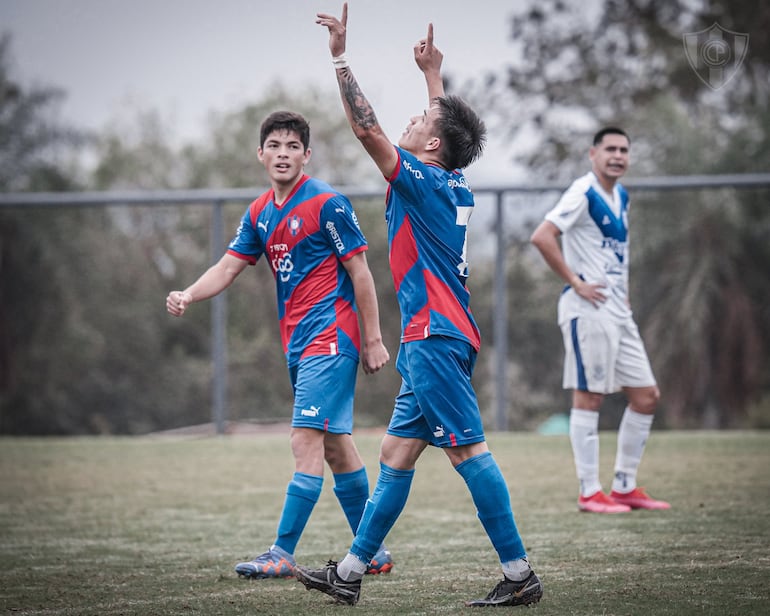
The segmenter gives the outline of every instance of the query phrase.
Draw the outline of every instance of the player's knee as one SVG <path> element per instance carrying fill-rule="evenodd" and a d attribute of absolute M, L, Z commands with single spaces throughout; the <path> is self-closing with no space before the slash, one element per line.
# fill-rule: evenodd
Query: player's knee
<path fill-rule="evenodd" d="M 359 453 L 350 434 L 336 434 L 326 433 L 324 440 L 324 459 L 333 472 L 337 473 L 342 472 L 350 472 L 358 469 L 364 466 L 364 462 Z"/>
<path fill-rule="evenodd" d="M 657 408 L 660 398 L 660 390 L 656 385 L 636 392 L 634 396 L 629 401 L 629 406 L 635 411 L 644 414 L 654 414 Z"/>
<path fill-rule="evenodd" d="M 604 398 L 603 394 L 581 390 L 574 390 L 572 403 L 574 408 L 579 409 L 595 411 L 599 411 L 603 402 Z"/>
<path fill-rule="evenodd" d="M 327 446 L 324 450 L 324 458 L 326 462 L 331 468 L 335 468 L 340 462 L 342 458 L 339 451 L 335 448 L 331 448 Z"/>
<path fill-rule="evenodd" d="M 290 435 L 290 444 L 295 459 L 308 458 L 322 455 L 323 450 L 323 433 L 317 430 L 305 428 L 293 428 Z"/>

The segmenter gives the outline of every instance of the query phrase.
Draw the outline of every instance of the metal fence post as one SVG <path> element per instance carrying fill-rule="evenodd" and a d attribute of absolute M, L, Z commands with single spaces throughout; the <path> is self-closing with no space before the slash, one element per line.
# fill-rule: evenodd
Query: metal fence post
<path fill-rule="evenodd" d="M 493 325 L 495 368 L 494 378 L 495 404 L 495 429 L 499 431 L 508 431 L 508 407 L 506 378 L 507 356 L 507 342 L 508 332 L 507 321 L 506 274 L 505 269 L 506 241 L 504 225 L 503 191 L 496 191 L 496 241 L 494 279 L 494 302 Z"/>
<path fill-rule="evenodd" d="M 217 434 L 224 435 L 227 412 L 228 394 L 227 369 L 227 345 L 226 334 L 227 312 L 227 290 L 212 297 L 211 324 L 212 350 L 212 364 L 213 368 L 212 381 L 212 422 L 215 426 Z M 224 251 L 224 204 L 222 200 L 213 202 L 210 244 L 212 265 L 220 259 Z"/>

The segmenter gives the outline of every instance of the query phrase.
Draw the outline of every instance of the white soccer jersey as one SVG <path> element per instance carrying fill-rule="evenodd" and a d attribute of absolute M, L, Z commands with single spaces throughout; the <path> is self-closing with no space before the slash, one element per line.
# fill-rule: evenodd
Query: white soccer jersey
<path fill-rule="evenodd" d="M 604 190 L 592 171 L 574 181 L 564 193 L 554 208 L 546 214 L 545 219 L 557 226 L 562 232 L 562 249 L 566 262 L 572 271 L 588 282 L 605 284 L 603 292 L 608 299 L 597 308 L 576 294 L 571 286 L 566 287 L 559 301 L 557 321 L 561 324 L 577 317 L 611 318 L 616 321 L 623 321 L 632 317 L 628 301 L 629 245 L 628 238 L 628 213 L 629 201 L 627 192 L 620 184 L 616 184 L 611 195 Z"/>

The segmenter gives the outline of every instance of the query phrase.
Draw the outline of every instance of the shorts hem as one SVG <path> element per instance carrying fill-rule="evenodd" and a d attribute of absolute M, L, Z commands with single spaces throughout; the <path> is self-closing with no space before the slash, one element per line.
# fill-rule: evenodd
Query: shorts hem
<path fill-rule="evenodd" d="M 327 426 L 325 429 L 323 425 L 291 421 L 291 428 L 305 428 L 314 429 L 322 432 L 334 434 L 352 434 L 352 429 L 340 428 L 333 426 Z"/>
<path fill-rule="evenodd" d="M 597 394 L 610 395 L 622 392 L 624 388 L 636 388 L 657 387 L 657 382 L 651 382 L 653 383 L 635 384 L 626 384 L 618 385 L 610 389 L 599 389 L 581 388 L 577 386 L 569 385 L 564 385 L 562 389 L 569 391 L 578 391 Z"/>
<path fill-rule="evenodd" d="M 408 434 L 393 430 L 388 429 L 386 432 L 387 435 L 403 438 L 421 440 L 428 443 L 432 446 L 444 449 L 474 444 L 486 441 L 486 435 L 481 435 L 479 436 L 457 441 L 453 444 L 447 440 L 443 439 L 440 441 L 434 438 L 426 438 L 412 434 Z"/>

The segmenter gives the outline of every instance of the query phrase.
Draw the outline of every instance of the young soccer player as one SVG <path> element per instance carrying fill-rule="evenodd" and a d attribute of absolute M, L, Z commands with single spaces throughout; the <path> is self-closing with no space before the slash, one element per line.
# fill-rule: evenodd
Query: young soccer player
<path fill-rule="evenodd" d="M 628 512 L 632 509 L 669 509 L 669 503 L 651 498 L 636 483 L 638 469 L 660 395 L 644 346 L 633 318 L 628 297 L 629 247 L 628 230 L 629 196 L 619 181 L 629 166 L 630 141 L 624 130 L 608 126 L 595 134 L 590 152 L 592 171 L 574 181 L 530 238 L 553 271 L 568 284 L 558 302 L 558 321 L 563 333 L 565 352 L 563 385 L 573 391 L 569 431 L 580 488 L 577 507 L 582 511 L 607 514 Z M 615 472 L 610 495 L 604 494 L 599 478 L 599 411 L 605 394 L 622 390 L 629 400 L 619 428 Z"/>
<path fill-rule="evenodd" d="M 471 379 L 480 342 L 479 332 L 470 311 L 467 280 L 466 231 L 475 201 L 461 170 L 481 156 L 486 134 L 485 127 L 473 110 L 459 98 L 445 95 L 440 70 L 443 55 L 433 44 L 432 25 L 428 29 L 427 38 L 418 42 L 413 53 L 428 85 L 429 108 L 411 119 L 396 148 L 385 135 L 345 59 L 347 3 L 340 18 L 320 13 L 316 22 L 329 29 L 331 52 L 344 107 L 353 131 L 389 183 L 386 211 L 391 269 L 402 317 L 402 339 L 396 364 L 403 381 L 381 449 L 379 477 L 350 550 L 339 564 L 332 561 L 321 570 L 297 566 L 297 577 L 307 588 L 320 590 L 341 602 L 355 604 L 359 599 L 362 580 L 368 562 L 391 529 L 406 503 L 418 458 L 429 444 L 442 448 L 455 470 L 463 477 L 472 496 L 480 520 L 500 559 L 504 577 L 484 599 L 467 601 L 467 606 L 524 605 L 539 601 L 543 593 L 541 582 L 532 570 L 514 520 L 507 484 L 486 443 L 480 413 Z"/>
<path fill-rule="evenodd" d="M 275 279 L 281 336 L 295 398 L 290 439 L 296 470 L 289 483 L 275 541 L 267 551 L 248 562 L 239 563 L 235 569 L 240 576 L 254 579 L 292 577 L 295 569 L 294 551 L 322 490 L 324 461 L 330 466 L 335 482 L 334 491 L 354 534 L 370 492 L 365 467 L 352 438 L 354 393 L 360 351 L 364 372 L 370 375 L 383 367 L 390 358 L 381 337 L 377 299 L 373 279 L 366 261 L 367 244 L 349 200 L 329 185 L 304 173 L 304 167 L 311 157 L 309 125 L 300 114 L 282 111 L 269 115 L 261 126 L 258 157 L 270 176 L 271 189 L 256 199 L 247 209 L 225 255 L 184 291 L 171 291 L 166 300 L 168 313 L 181 317 L 191 303 L 211 298 L 228 287 L 248 265 L 253 265 L 264 255 Z M 381 544 L 368 565 L 367 573 L 387 572 L 394 566 L 389 552 Z"/>

